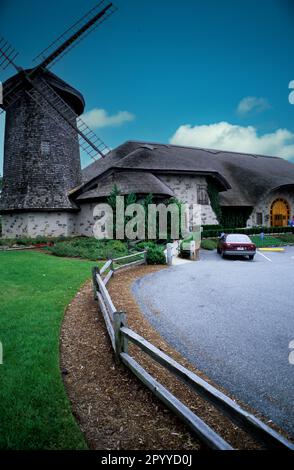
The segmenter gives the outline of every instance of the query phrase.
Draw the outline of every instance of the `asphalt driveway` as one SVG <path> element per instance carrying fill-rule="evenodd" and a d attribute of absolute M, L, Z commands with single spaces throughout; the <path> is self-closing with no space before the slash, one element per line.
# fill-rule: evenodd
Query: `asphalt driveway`
<path fill-rule="evenodd" d="M 294 366 L 289 363 L 289 342 L 294 339 L 294 247 L 287 247 L 284 253 L 272 253 L 257 254 L 253 262 L 242 259 L 223 259 L 215 252 L 202 251 L 200 261 L 170 268 L 147 276 L 135 282 L 133 286 L 133 292 L 145 315 L 167 341 L 218 384 L 243 401 L 262 413 L 266 417 L 294 435 Z"/>

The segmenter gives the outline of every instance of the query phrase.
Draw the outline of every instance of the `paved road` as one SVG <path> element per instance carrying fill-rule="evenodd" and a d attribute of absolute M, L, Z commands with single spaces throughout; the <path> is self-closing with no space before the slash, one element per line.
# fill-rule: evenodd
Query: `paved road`
<path fill-rule="evenodd" d="M 200 261 L 170 268 L 142 278 L 133 285 L 133 292 L 145 315 L 167 341 L 218 384 L 243 401 L 262 413 L 269 419 L 294 435 L 294 365 L 289 364 L 289 344 L 294 337 L 294 247 L 287 247 L 285 253 L 264 253 L 266 258 L 257 253 L 254 262 L 240 259 L 222 259 L 214 252 L 202 251 Z"/>

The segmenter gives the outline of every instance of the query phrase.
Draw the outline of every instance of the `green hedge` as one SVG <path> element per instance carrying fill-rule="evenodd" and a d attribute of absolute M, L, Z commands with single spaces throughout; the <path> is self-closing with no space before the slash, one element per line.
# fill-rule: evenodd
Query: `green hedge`
<path fill-rule="evenodd" d="M 93 260 L 99 260 L 110 258 L 115 258 L 127 255 L 129 252 L 126 243 L 118 240 L 97 240 L 94 238 L 77 238 L 71 240 L 55 243 L 53 247 L 47 248 L 54 256 L 66 257 L 81 258 Z"/>
<path fill-rule="evenodd" d="M 237 233 L 251 235 L 255 234 L 259 234 L 262 232 L 266 234 L 275 233 L 292 233 L 292 227 L 263 227 L 241 228 L 224 228 L 220 226 L 218 229 L 207 229 L 204 225 L 202 233 L 202 238 L 209 238 L 218 237 L 222 231 L 226 233 Z"/>

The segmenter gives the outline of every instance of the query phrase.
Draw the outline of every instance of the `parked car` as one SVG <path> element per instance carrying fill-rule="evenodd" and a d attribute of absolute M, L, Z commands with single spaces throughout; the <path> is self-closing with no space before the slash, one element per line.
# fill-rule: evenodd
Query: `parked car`
<path fill-rule="evenodd" d="M 248 256 L 250 260 L 253 260 L 256 253 L 256 246 L 247 235 L 241 234 L 223 234 L 220 238 L 218 242 L 217 251 L 222 257 L 229 256 Z"/>

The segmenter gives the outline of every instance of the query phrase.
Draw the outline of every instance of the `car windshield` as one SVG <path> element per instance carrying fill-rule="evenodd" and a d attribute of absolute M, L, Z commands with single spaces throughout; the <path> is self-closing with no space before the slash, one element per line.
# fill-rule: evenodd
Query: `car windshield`
<path fill-rule="evenodd" d="M 226 236 L 226 242 L 231 243 L 251 243 L 251 242 L 250 238 L 246 235 L 242 234 L 231 234 Z"/>

